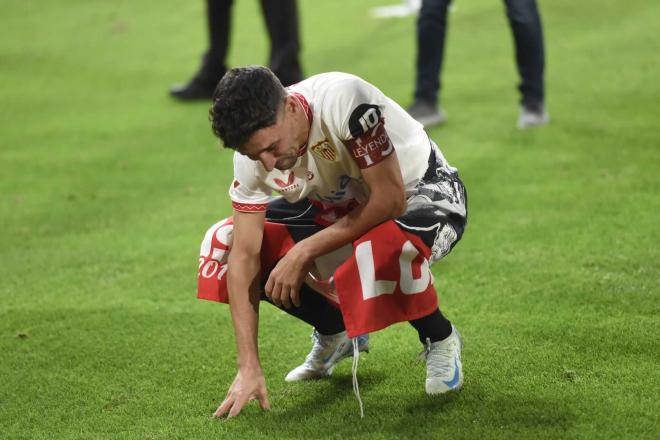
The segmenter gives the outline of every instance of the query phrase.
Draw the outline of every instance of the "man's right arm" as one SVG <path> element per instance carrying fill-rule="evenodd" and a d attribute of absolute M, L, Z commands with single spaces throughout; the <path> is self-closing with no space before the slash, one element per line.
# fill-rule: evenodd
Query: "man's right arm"
<path fill-rule="evenodd" d="M 245 404 L 253 398 L 257 398 L 264 409 L 269 408 L 267 392 L 258 354 L 258 312 L 261 292 L 259 284 L 260 268 L 260 253 L 264 230 L 265 212 L 250 213 L 235 211 L 234 216 L 233 242 L 228 259 L 228 286 L 230 307 L 237 347 L 238 373 L 228 392 L 227 396 L 216 412 L 216 416 L 227 414 L 231 417 L 237 415 Z"/>
<path fill-rule="evenodd" d="M 250 213 L 235 211 L 234 216 L 233 243 L 228 259 L 228 286 L 230 306 L 238 352 L 238 368 L 260 368 L 257 349 L 258 319 L 258 311 L 260 295 L 259 287 L 260 259 L 260 251 L 263 236 L 265 213 Z"/>

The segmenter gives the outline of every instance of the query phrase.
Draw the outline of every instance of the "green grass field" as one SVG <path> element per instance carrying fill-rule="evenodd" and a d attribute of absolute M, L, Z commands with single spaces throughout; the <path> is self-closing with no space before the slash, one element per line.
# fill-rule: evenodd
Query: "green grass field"
<path fill-rule="evenodd" d="M 232 213 L 226 192 L 231 179 L 231 152 L 222 150 L 210 132 L 206 103 L 184 105 L 166 96 L 171 83 L 189 78 L 205 45 L 203 1 L 161 1 L 3 0 L 0 25 L 0 438 L 452 438 L 660 438 L 660 251 L 660 106 L 659 3 L 637 0 L 622 2 L 540 0 L 546 35 L 549 126 L 528 133 L 516 130 L 517 97 L 511 38 L 500 0 L 459 2 L 452 14 L 445 67 L 443 101 L 450 123 L 430 132 L 465 181 L 470 195 L 470 222 L 462 243 L 433 270 L 443 309 L 463 333 L 466 382 L 460 394 L 432 399 L 423 393 L 424 366 L 414 361 L 421 348 L 411 327 L 402 323 L 372 335 L 372 352 L 360 358 L 359 378 L 366 416 L 362 421 L 351 387 L 350 361 L 340 365 L 330 381 L 288 385 L 282 378 L 309 351 L 309 327 L 266 305 L 262 309 L 260 346 L 273 410 L 264 414 L 253 402 L 240 417 L 228 421 L 211 418 L 235 373 L 235 350 L 228 307 L 195 299 L 198 248 L 207 226 Z M 340 69 L 366 78 L 403 105 L 409 105 L 413 79 L 414 19 L 374 20 L 368 11 L 389 1 L 300 1 L 306 74 Z M 267 40 L 256 0 L 236 2 L 231 64 L 263 63 L 267 56 Z"/>

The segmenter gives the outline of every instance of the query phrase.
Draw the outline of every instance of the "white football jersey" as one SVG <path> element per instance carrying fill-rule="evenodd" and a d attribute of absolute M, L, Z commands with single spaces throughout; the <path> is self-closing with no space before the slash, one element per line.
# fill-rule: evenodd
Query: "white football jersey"
<path fill-rule="evenodd" d="M 316 75 L 289 87 L 287 92 L 294 96 L 305 111 L 310 125 L 309 138 L 296 163 L 290 170 L 282 171 L 277 169 L 267 172 L 259 161 L 254 161 L 236 151 L 234 158 L 234 178 L 229 193 L 234 209 L 241 211 L 265 211 L 274 193 L 293 203 L 308 198 L 325 208 L 345 208 L 350 209 L 366 200 L 369 191 L 362 178 L 361 169 L 374 165 L 396 151 L 406 192 L 411 193 L 427 169 L 431 143 L 421 124 L 416 121 L 403 109 L 374 86 L 355 76 L 343 73 L 334 72 Z"/>

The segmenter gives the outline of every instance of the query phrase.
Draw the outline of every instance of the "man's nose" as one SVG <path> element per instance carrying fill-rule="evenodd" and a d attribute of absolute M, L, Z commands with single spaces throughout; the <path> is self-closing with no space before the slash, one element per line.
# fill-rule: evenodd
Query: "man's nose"
<path fill-rule="evenodd" d="M 276 160 L 273 154 L 268 152 L 263 152 L 260 157 L 260 160 L 265 170 L 269 172 L 273 170 L 275 166 L 276 162 Z"/>

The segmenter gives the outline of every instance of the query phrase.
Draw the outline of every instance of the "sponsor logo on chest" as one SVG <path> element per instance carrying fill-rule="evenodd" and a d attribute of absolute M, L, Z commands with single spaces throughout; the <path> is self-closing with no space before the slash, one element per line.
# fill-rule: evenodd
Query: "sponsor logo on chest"
<path fill-rule="evenodd" d="M 294 172 L 290 173 L 286 182 L 278 178 L 273 179 L 274 183 L 279 187 L 278 191 L 283 193 L 292 191 L 300 187 L 299 183 L 295 182 L 295 177 Z"/>
<path fill-rule="evenodd" d="M 301 168 L 299 168 L 289 173 L 286 181 L 276 177 L 273 180 L 274 184 L 277 185 L 276 191 L 283 193 L 288 193 L 298 189 L 302 187 L 305 179 L 309 181 L 314 180 L 314 173 L 308 170 Z"/>

